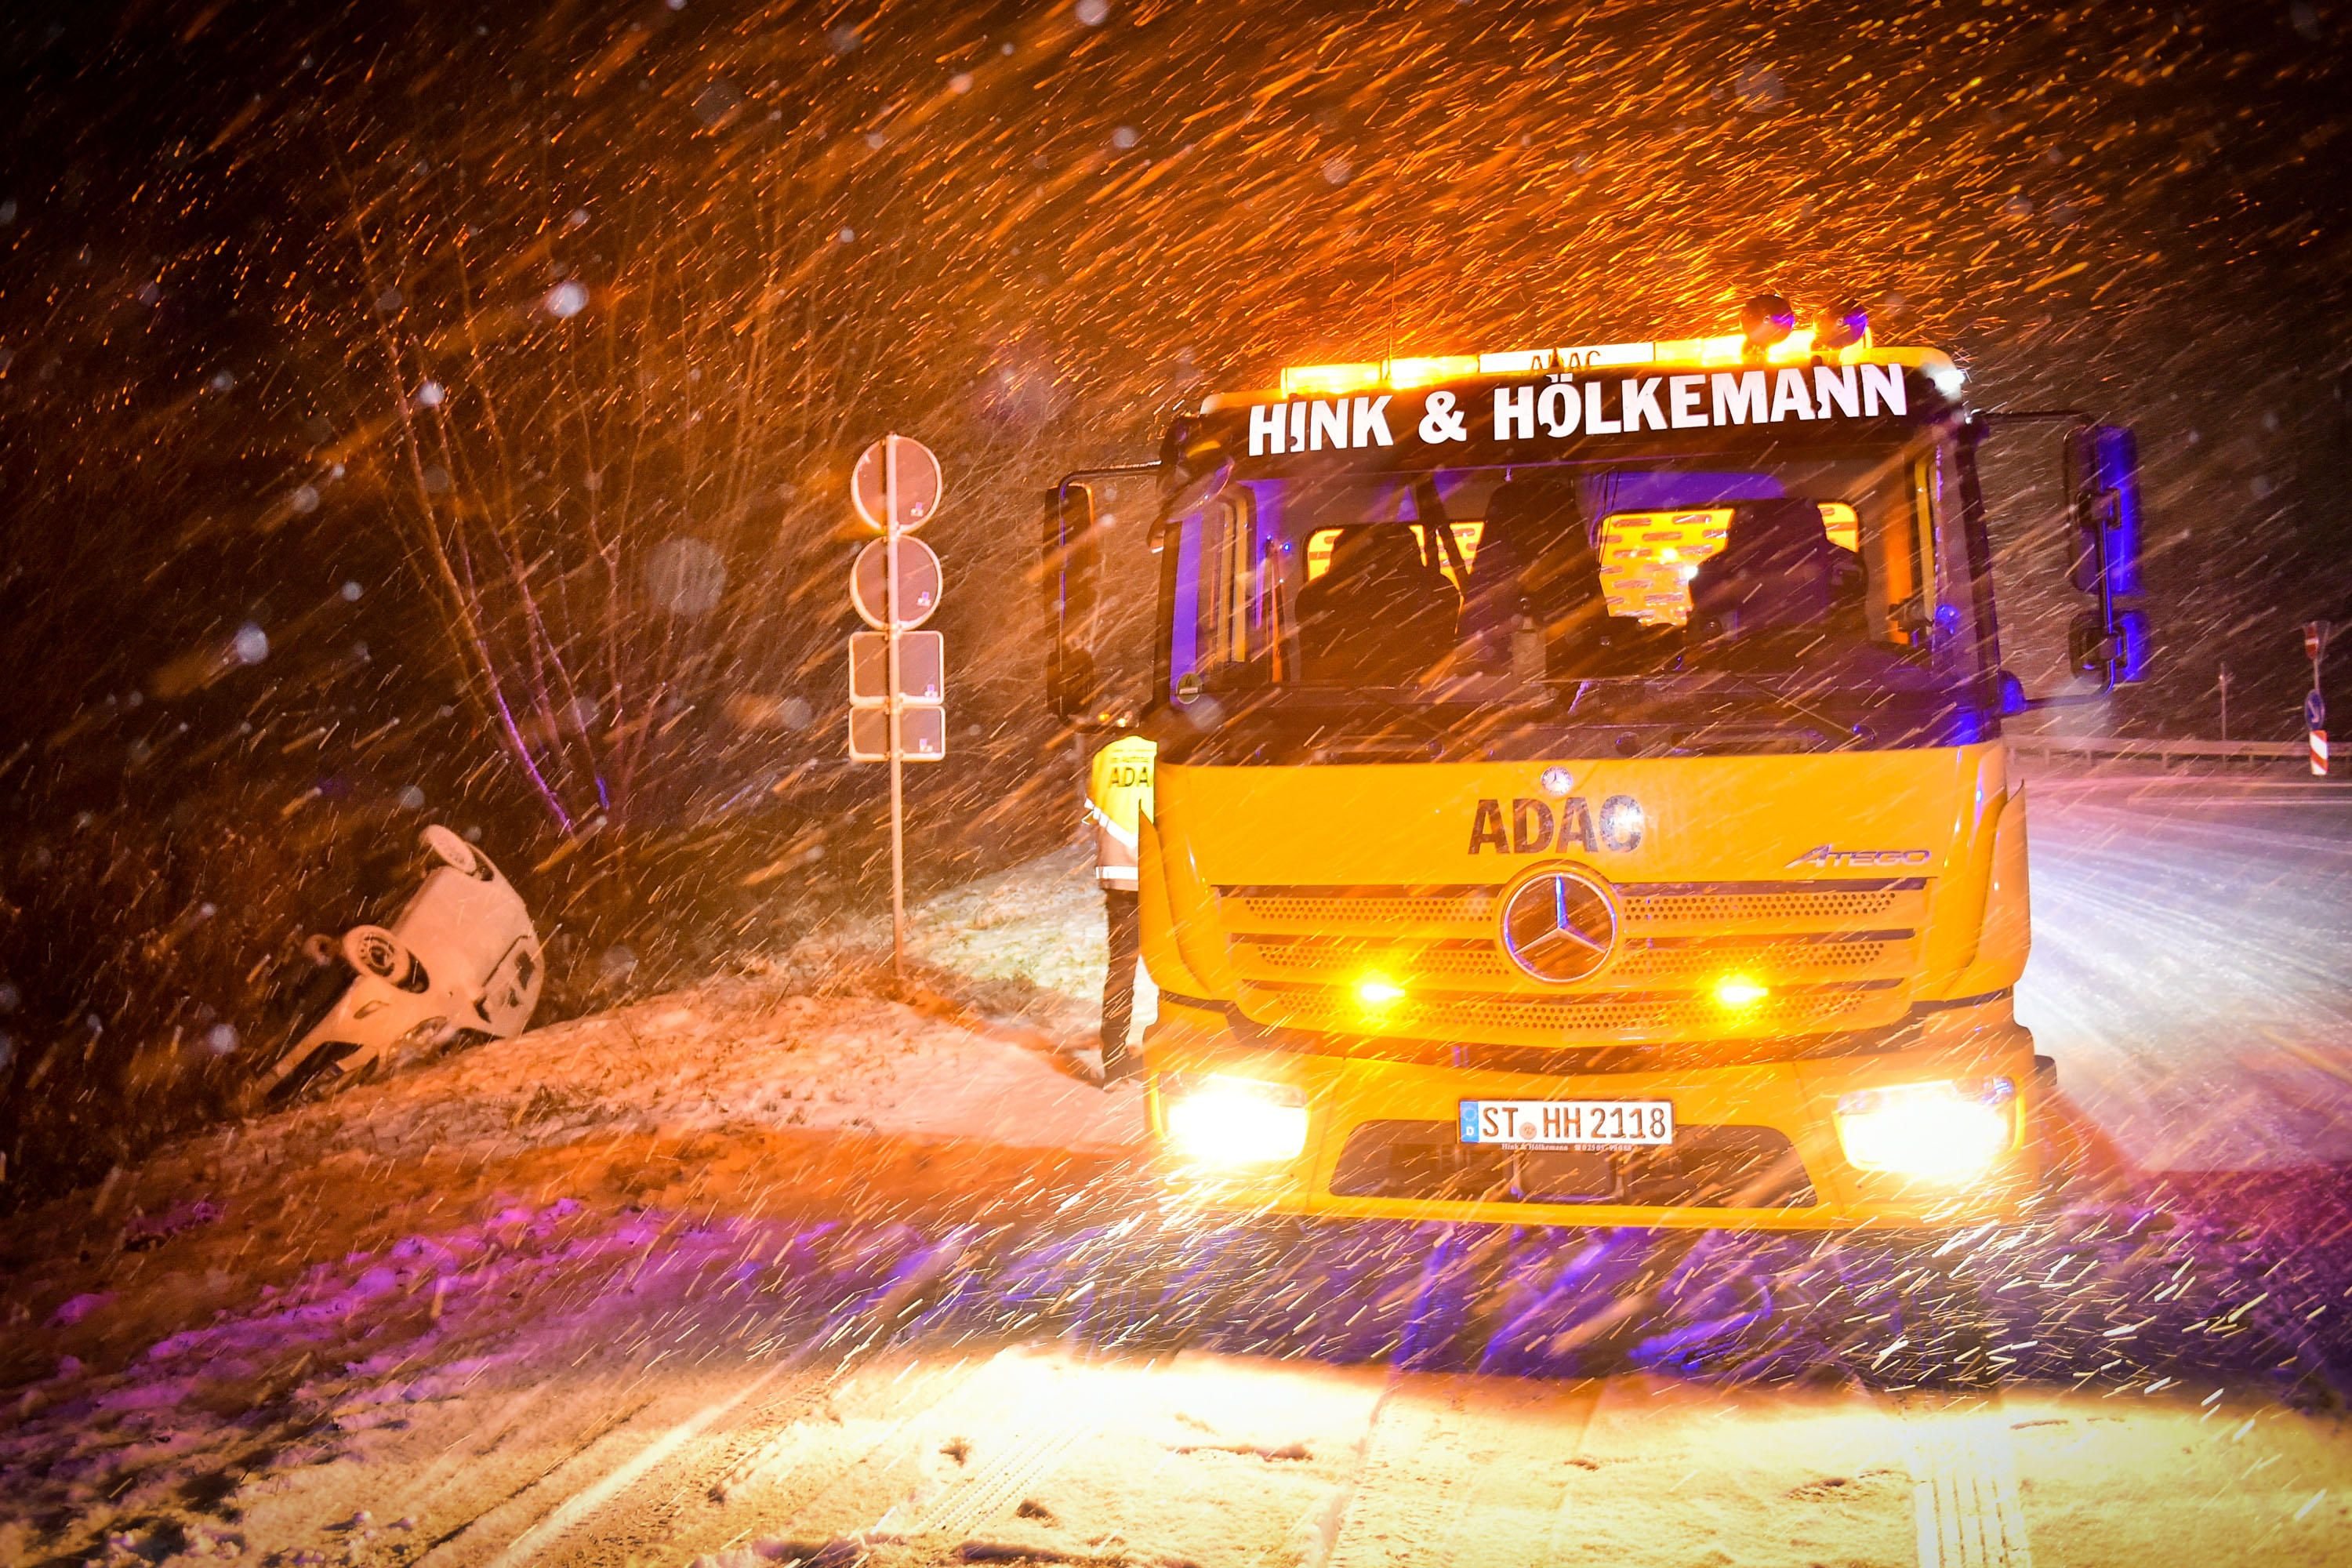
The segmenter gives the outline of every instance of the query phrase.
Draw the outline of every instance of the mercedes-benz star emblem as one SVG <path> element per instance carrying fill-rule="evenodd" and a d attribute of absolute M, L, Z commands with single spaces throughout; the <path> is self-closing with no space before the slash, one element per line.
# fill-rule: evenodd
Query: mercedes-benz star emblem
<path fill-rule="evenodd" d="M 1582 981 L 1601 970 L 1612 955 L 1619 931 L 1615 903 L 1605 883 L 1578 869 L 1552 868 L 1539 872 L 1517 886 L 1506 898 L 1501 915 L 1501 938 L 1507 952 L 1520 968 L 1538 980 L 1556 984 Z"/>

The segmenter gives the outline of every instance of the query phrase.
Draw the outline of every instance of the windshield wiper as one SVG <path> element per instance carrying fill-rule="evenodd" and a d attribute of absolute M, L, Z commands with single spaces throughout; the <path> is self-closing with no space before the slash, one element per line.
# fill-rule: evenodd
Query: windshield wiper
<path fill-rule="evenodd" d="M 1786 711 L 1811 721 L 1821 728 L 1817 731 L 1825 741 L 1833 736 L 1842 742 L 1854 738 L 1852 728 L 1841 721 L 1829 717 L 1762 682 L 1750 678 L 1736 678 L 1736 689 L 1749 694 L 1762 696 Z"/>
<path fill-rule="evenodd" d="M 1604 725 L 1634 724 L 1680 730 L 1687 736 L 1735 737 L 1753 726 L 1742 726 L 1735 717 L 1713 716 L 1694 721 L 1680 718 L 1676 711 L 1709 698 L 1724 700 L 1753 696 L 1761 697 L 1786 713 L 1804 721 L 1802 731 L 1780 730 L 1780 735 L 1807 735 L 1825 748 L 1844 743 L 1853 734 L 1848 726 L 1758 680 L 1705 675 L 1696 688 L 1682 684 L 1690 677 L 1668 678 L 1662 691 L 1658 677 L 1579 678 L 1573 696 L 1569 698 L 1562 716 Z M 1612 692 L 1630 692 L 1640 705 L 1636 712 L 1617 711 L 1607 699 Z"/>

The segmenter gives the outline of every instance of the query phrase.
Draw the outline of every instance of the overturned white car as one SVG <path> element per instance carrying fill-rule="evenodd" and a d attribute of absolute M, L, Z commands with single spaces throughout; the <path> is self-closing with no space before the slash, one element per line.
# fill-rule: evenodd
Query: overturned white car
<path fill-rule="evenodd" d="M 544 973 L 541 944 L 520 895 L 485 854 L 445 826 L 425 828 L 420 839 L 434 862 L 420 887 L 388 926 L 359 925 L 342 934 L 339 952 L 318 955 L 350 976 L 330 1006 L 299 1025 L 295 1042 L 261 1079 L 258 1091 L 268 1103 L 278 1104 L 354 1082 L 408 1058 L 478 1038 L 510 1037 L 526 1027 L 541 994 Z"/>

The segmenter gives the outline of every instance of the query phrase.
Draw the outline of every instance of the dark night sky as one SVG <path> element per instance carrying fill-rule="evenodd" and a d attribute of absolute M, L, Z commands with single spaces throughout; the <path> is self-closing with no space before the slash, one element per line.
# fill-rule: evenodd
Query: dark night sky
<path fill-rule="evenodd" d="M 1062 6 L 771 6 L 630 2 L 530 7 L 215 4 L 12 7 L 0 37 L 14 120 L 0 154 L 0 336 L 7 502 L 26 643 L 47 678 L 17 721 L 47 734 L 92 698 L 128 689 L 197 641 L 257 616 L 294 618 L 373 548 L 373 584 L 397 594 L 369 484 L 343 483 L 318 514 L 270 520 L 271 500 L 332 448 L 358 471 L 373 412 L 332 385 L 368 324 L 338 224 L 369 204 L 410 203 L 406 244 L 528 182 L 506 210 L 480 212 L 477 257 L 494 283 L 547 262 L 546 222 L 569 203 L 597 215 L 583 269 L 655 266 L 646 237 L 668 229 L 705 248 L 709 287 L 741 293 L 769 256 L 729 210 L 768 196 L 827 232 L 840 219 L 867 275 L 834 289 L 840 310 L 919 348 L 934 375 L 838 379 L 824 394 L 931 427 L 1029 422 L 1053 444 L 1133 450 L 1165 396 L 1389 339 L 1432 347 L 1715 328 L 1750 287 L 1855 290 L 1878 305 L 1883 335 L 1952 343 L 1991 402 L 2078 402 L 2144 426 L 2158 523 L 2166 675 L 2132 720 L 2161 725 L 2231 648 L 2263 690 L 2292 676 L 2278 623 L 2352 602 L 2339 541 L 2346 438 L 2344 13 L 2338 5 L 1525 7 L 1447 3 L 1374 7 L 1117 5 L 1092 29 Z M 992 406 L 974 389 L 992 374 L 1016 389 Z"/>

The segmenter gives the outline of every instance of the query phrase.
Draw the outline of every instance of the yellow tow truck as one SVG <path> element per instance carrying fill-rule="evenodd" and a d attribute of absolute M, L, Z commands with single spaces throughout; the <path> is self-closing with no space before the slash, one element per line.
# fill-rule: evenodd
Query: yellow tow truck
<path fill-rule="evenodd" d="M 1977 447 L 2004 419 L 2061 419 L 2064 457 L 2073 662 L 2094 696 L 2142 675 L 2147 638 L 2137 595 L 2139 513 L 2131 433 L 2080 416 L 1973 413 L 1953 359 L 1930 348 L 1877 346 L 1860 310 L 1835 308 L 1805 327 L 1783 298 L 1759 296 L 1723 336 L 1290 368 L 1277 386 L 1181 408 L 1156 463 L 1077 471 L 1048 492 L 1044 534 L 1051 703 L 1082 731 L 1131 724 L 1159 745 L 1156 797 L 1140 839 L 1143 951 L 1160 1001 L 1145 1039 L 1150 1124 L 1167 1177 L 1209 1205 L 1261 1215 L 1756 1229 L 1957 1225 L 2012 1216 L 2038 1182 L 2035 1129 L 2052 1079 L 2011 1005 L 2029 946 L 2025 800 L 2001 721 L 2037 703 L 2002 667 Z M 1109 601 L 1143 584 L 1108 580 L 1100 484 L 1152 482 L 1149 696 L 1123 715 L 1106 635 Z"/>

